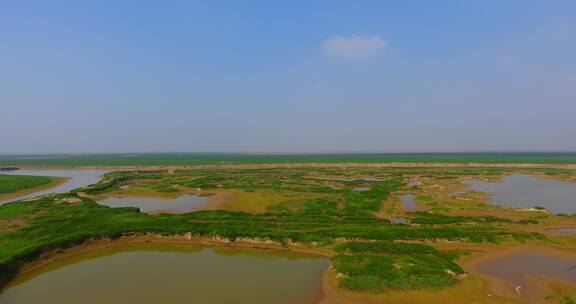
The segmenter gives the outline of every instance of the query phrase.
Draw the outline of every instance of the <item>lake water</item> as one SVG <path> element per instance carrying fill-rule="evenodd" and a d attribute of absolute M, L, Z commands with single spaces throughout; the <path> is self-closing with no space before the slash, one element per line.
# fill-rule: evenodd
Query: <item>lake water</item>
<path fill-rule="evenodd" d="M 567 282 L 576 283 L 576 259 L 531 252 L 513 254 L 497 260 L 484 262 L 477 266 L 477 270 L 482 273 L 500 278 L 516 286 L 522 286 L 522 294 L 526 294 L 530 293 L 531 288 L 527 288 L 530 284 L 526 277 L 539 278 L 543 276 L 550 277 Z"/>
<path fill-rule="evenodd" d="M 415 202 L 415 195 L 411 194 L 400 195 L 400 200 L 404 209 L 415 209 L 418 207 L 416 203 Z"/>
<path fill-rule="evenodd" d="M 183 213 L 190 212 L 202 205 L 205 204 L 208 198 L 186 194 L 176 198 L 155 198 L 147 197 L 143 198 L 137 197 L 111 197 L 96 201 L 100 204 L 112 207 L 138 207 L 141 212 L 150 213 L 158 212 L 177 213 Z"/>
<path fill-rule="evenodd" d="M 194 246 L 136 245 L 105 249 L 51 264 L 41 270 L 24 275 L 9 284 L 0 296 L 0 304 L 28 304 L 47 303 L 70 304 L 120 304 L 133 303 L 146 304 L 169 303 L 186 303 L 233 304 L 240 303 L 263 304 L 296 304 L 317 303 L 322 297 L 321 281 L 322 273 L 328 266 L 328 260 L 320 257 L 253 249 L 205 248 Z"/>
<path fill-rule="evenodd" d="M 58 170 L 42 169 L 23 169 L 15 171 L 5 172 L 2 174 L 17 175 L 45 176 L 60 177 L 69 177 L 68 181 L 55 187 L 32 193 L 18 197 L 0 201 L 1 204 L 18 200 L 30 198 L 42 195 L 57 193 L 63 193 L 68 192 L 74 189 L 97 183 L 105 173 L 110 172 L 106 170 L 76 169 L 62 169 Z"/>
<path fill-rule="evenodd" d="M 554 213 L 576 213 L 576 183 L 547 179 L 538 178 L 530 175 L 522 174 L 515 174 L 504 177 L 503 181 L 493 182 L 471 181 L 464 182 L 473 190 L 491 193 L 491 202 L 495 204 L 523 208 L 531 208 L 537 206 L 542 206 Z"/>

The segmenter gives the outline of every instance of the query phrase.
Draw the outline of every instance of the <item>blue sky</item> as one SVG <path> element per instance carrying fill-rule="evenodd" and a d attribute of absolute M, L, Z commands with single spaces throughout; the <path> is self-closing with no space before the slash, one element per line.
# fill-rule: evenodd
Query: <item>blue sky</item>
<path fill-rule="evenodd" d="M 0 153 L 207 151 L 253 152 L 551 151 L 576 151 L 576 1 L 413 1 L 112 1 L 53 1 L 4 1 L 0 7 Z"/>

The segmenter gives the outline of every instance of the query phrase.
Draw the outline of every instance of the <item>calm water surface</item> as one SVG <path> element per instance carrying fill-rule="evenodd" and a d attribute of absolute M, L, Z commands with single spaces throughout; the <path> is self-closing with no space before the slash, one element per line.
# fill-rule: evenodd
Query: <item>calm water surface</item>
<path fill-rule="evenodd" d="M 184 248 L 180 246 L 134 245 L 129 247 L 105 249 L 51 265 L 37 272 L 20 277 L 11 283 L 0 296 L 0 304 L 28 304 L 47 303 L 70 304 L 120 304 L 133 303 L 146 304 L 169 303 L 198 303 L 217 304 L 240 303 L 263 304 L 302 304 L 318 302 L 322 298 L 321 283 L 322 272 L 328 265 L 327 259 L 311 256 L 272 252 L 264 250 L 232 249 L 225 248 L 215 249 L 190 246 Z"/>
<path fill-rule="evenodd" d="M 138 207 L 140 211 L 145 213 L 156 212 L 182 213 L 191 212 L 196 208 L 206 203 L 208 197 L 200 197 L 198 196 L 185 194 L 177 198 L 152 198 L 148 197 L 144 198 L 114 197 L 98 200 L 98 204 L 106 205 L 112 207 Z"/>
<path fill-rule="evenodd" d="M 415 195 L 411 194 L 406 194 L 399 197 L 404 209 L 415 209 L 418 207 L 416 203 L 415 202 Z"/>
<path fill-rule="evenodd" d="M 491 202 L 495 204 L 524 208 L 531 208 L 537 206 L 542 206 L 554 213 L 576 213 L 576 183 L 548 179 L 544 179 L 524 174 L 514 174 L 504 177 L 503 181 L 493 182 L 471 181 L 464 182 L 474 190 L 492 193 Z"/>
<path fill-rule="evenodd" d="M 525 288 L 530 285 L 526 278 L 531 277 L 538 278 L 544 276 L 553 278 L 572 283 L 576 283 L 576 259 L 569 258 L 538 253 L 527 252 L 514 254 L 494 261 L 488 261 L 478 265 L 477 270 L 483 273 L 501 278 L 514 285 L 523 287 L 523 293 L 529 293 L 530 288 Z"/>
<path fill-rule="evenodd" d="M 74 189 L 97 183 L 103 175 L 110 171 L 106 170 L 76 169 L 61 169 L 57 170 L 43 169 L 24 169 L 10 172 L 3 172 L 3 174 L 18 175 L 44 176 L 61 177 L 69 177 L 68 181 L 52 188 L 32 193 L 11 199 L 0 201 L 0 204 L 14 201 L 48 194 L 69 192 Z"/>

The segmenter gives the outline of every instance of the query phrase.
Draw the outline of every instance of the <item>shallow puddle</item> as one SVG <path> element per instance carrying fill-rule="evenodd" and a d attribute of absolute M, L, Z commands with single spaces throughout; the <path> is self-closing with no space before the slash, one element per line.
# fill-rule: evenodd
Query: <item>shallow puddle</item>
<path fill-rule="evenodd" d="M 176 198 L 162 198 L 140 197 L 111 197 L 96 201 L 100 204 L 112 207 L 135 207 L 139 208 L 141 212 L 148 213 L 162 212 L 171 213 L 184 213 L 191 212 L 200 206 L 206 203 L 208 198 L 188 194 L 184 194 Z"/>
<path fill-rule="evenodd" d="M 558 228 L 560 229 L 555 229 L 547 230 L 551 233 L 555 235 L 561 235 L 572 236 L 576 236 L 576 228 Z"/>
<path fill-rule="evenodd" d="M 514 174 L 504 177 L 503 181 L 493 182 L 471 181 L 465 181 L 473 190 L 491 193 L 491 202 L 495 204 L 523 208 L 531 208 L 537 206 L 542 206 L 554 213 L 576 213 L 576 183 L 548 179 L 544 179 L 524 174 Z"/>
<path fill-rule="evenodd" d="M 149 244 L 100 250 L 51 264 L 41 270 L 27 274 L 18 278 L 9 285 L 0 296 L 0 304 L 27 304 L 48 303 L 71 304 L 120 304 L 133 303 L 146 304 L 169 303 L 203 303 L 224 304 L 231 303 L 276 304 L 317 303 L 322 297 L 321 281 L 322 273 L 328 265 L 327 259 L 313 256 L 253 249 L 205 248 L 194 246 L 174 246 Z"/>
<path fill-rule="evenodd" d="M 540 253 L 527 252 L 513 254 L 494 261 L 489 261 L 482 263 L 477 266 L 477 270 L 482 273 L 500 278 L 516 286 L 522 286 L 521 294 L 529 294 L 533 292 L 535 287 L 531 285 L 527 278 L 540 279 L 548 277 L 572 283 L 576 283 L 576 259 Z"/>
<path fill-rule="evenodd" d="M 416 203 L 415 202 L 415 195 L 411 194 L 407 194 L 400 196 L 400 200 L 404 209 L 415 209 L 418 207 Z"/>
<path fill-rule="evenodd" d="M 370 188 L 368 187 L 357 187 L 353 188 L 353 191 L 370 191 Z"/>

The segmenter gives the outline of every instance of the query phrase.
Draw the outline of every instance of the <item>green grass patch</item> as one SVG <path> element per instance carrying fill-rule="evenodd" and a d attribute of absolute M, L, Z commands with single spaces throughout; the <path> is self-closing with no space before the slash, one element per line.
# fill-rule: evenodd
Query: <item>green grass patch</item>
<path fill-rule="evenodd" d="M 336 249 L 339 254 L 333 258 L 333 263 L 337 272 L 343 274 L 343 278 L 339 281 L 339 285 L 343 288 L 356 291 L 365 291 L 375 293 L 391 290 L 403 290 L 427 288 L 438 288 L 451 286 L 457 283 L 457 276 L 464 271 L 453 260 L 452 255 L 444 255 L 432 247 L 418 244 L 387 242 L 377 242 L 375 243 L 349 243 L 338 246 Z"/>
<path fill-rule="evenodd" d="M 53 178 L 44 176 L 36 176 L 14 175 L 10 175 L 0 174 L 0 194 L 7 194 L 34 188 L 42 186 L 49 184 L 53 182 Z"/>

